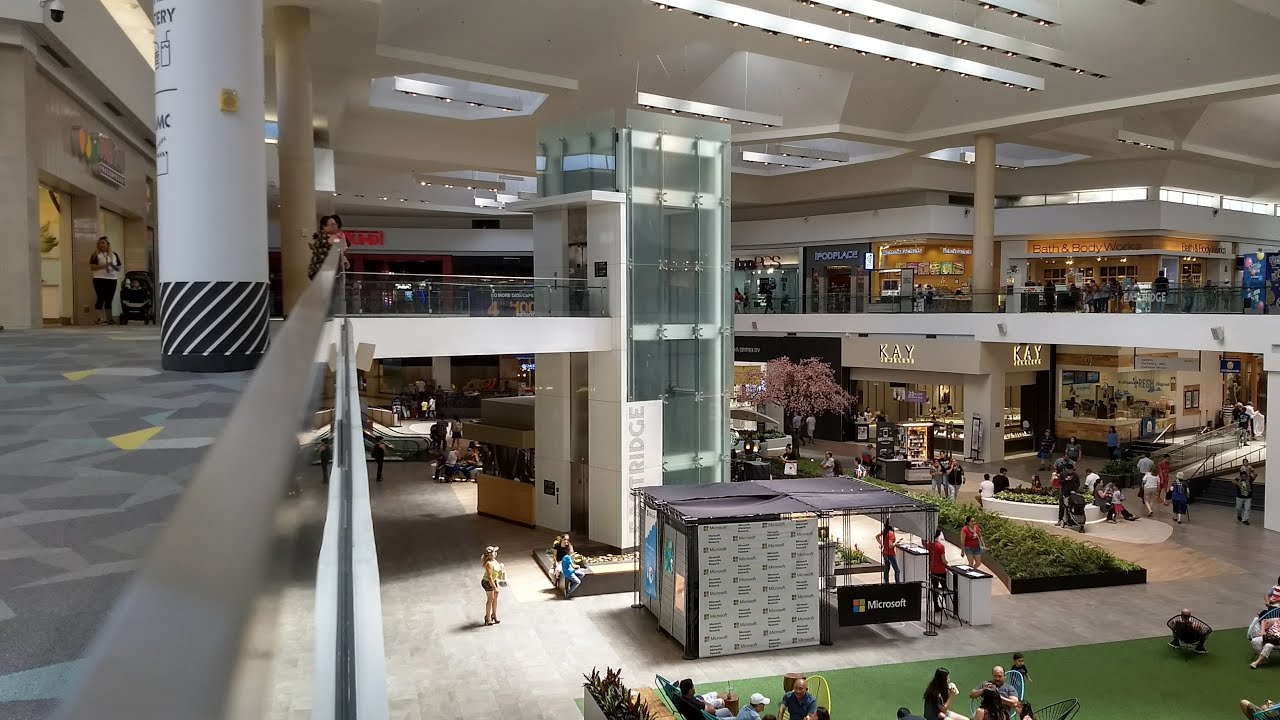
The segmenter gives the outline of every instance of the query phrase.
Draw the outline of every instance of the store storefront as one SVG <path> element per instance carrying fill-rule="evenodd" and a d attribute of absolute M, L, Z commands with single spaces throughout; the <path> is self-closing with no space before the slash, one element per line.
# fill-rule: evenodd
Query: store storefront
<path fill-rule="evenodd" d="M 876 270 L 885 272 L 909 270 L 914 285 L 922 288 L 927 286 L 934 290 L 935 303 L 945 303 L 966 298 L 972 279 L 971 244 L 965 241 L 945 240 L 912 240 L 875 244 L 873 251 L 876 258 Z M 881 297 L 883 283 L 873 283 L 871 290 L 873 297 Z M 940 311 L 949 311 L 944 308 L 934 308 Z"/>
<path fill-rule="evenodd" d="M 762 250 L 751 256 L 735 256 L 733 262 L 732 281 L 734 289 L 743 295 L 743 300 L 735 304 L 735 312 L 765 313 L 770 312 L 792 313 L 800 311 L 800 255 L 794 251 L 782 251 Z"/>
<path fill-rule="evenodd" d="M 84 104 L 40 71 L 32 70 L 27 80 L 27 153 L 0 159 L 0 166 L 15 183 L 32 177 L 31 186 L 0 199 L 0 205 L 10 225 L 5 235 L 12 241 L 3 245 L 6 261 L 0 279 L 10 290 L 11 301 L 0 307 L 0 325 L 17 328 L 45 325 L 91 325 L 98 320 L 91 262 L 100 237 L 106 237 L 121 261 L 111 316 L 120 316 L 119 292 L 129 271 L 155 271 L 154 222 L 151 189 L 155 172 L 153 156 L 120 132 L 93 107 Z M 28 172 L 15 168 L 25 162 Z"/>
<path fill-rule="evenodd" d="M 1109 283 L 1114 279 L 1126 288 L 1133 286 L 1137 289 L 1122 301 L 1117 298 L 1109 309 L 1113 311 L 1149 312 L 1152 300 L 1151 283 L 1163 272 L 1173 288 L 1196 288 L 1231 285 L 1235 261 L 1233 243 L 1228 242 L 1167 237 L 1134 237 L 1052 240 L 1007 241 L 1000 243 L 1007 284 L 1022 286 L 1033 283 L 1042 287 L 1047 281 L 1057 288 L 1058 300 L 1065 300 L 1072 285 L 1083 289 L 1088 282 Z"/>
<path fill-rule="evenodd" d="M 841 339 L 832 337 L 765 336 L 760 335 L 736 335 L 734 339 L 735 384 L 744 377 L 742 370 L 752 368 L 762 370 L 769 361 L 786 356 L 794 361 L 815 357 L 831 365 L 836 381 L 848 387 L 841 377 Z M 846 439 L 842 433 L 846 423 L 843 415 L 825 414 L 816 418 L 814 436 L 819 439 L 840 441 Z M 784 408 L 769 407 L 762 410 L 778 422 L 782 432 L 791 432 L 790 419 L 783 417 Z"/>
<path fill-rule="evenodd" d="M 1191 431 L 1219 423 L 1226 389 L 1231 386 L 1228 375 L 1222 374 L 1217 353 L 1060 345 L 1055 357 L 1056 433 L 1059 438 L 1075 437 L 1083 443 L 1090 454 L 1105 455 L 1105 440 L 1111 427 L 1115 427 L 1122 443 L 1166 432 L 1167 437 L 1179 431 Z"/>
<path fill-rule="evenodd" d="M 808 277 L 805 292 L 805 308 L 807 312 L 820 313 L 836 313 L 863 312 L 870 295 L 869 283 L 871 272 L 875 266 L 875 259 L 869 243 L 805 247 L 805 271 Z"/>
<path fill-rule="evenodd" d="M 890 425 L 897 428 L 898 446 L 917 465 L 931 457 L 976 456 L 988 461 L 999 461 L 1008 453 L 1030 450 L 1034 429 L 1049 427 L 1052 411 L 1051 346 L 912 339 L 893 342 L 847 337 L 842 343 L 842 359 L 856 399 L 856 413 L 845 436 L 856 442 L 873 442 L 881 426 Z"/>

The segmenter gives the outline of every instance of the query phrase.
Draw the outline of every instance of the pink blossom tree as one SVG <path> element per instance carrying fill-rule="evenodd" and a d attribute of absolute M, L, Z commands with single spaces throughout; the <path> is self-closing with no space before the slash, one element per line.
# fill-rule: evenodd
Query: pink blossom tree
<path fill-rule="evenodd" d="M 798 414 L 803 417 L 820 415 L 827 412 L 845 412 L 854 400 L 836 381 L 832 367 L 818 358 L 808 358 L 795 363 L 787 355 L 767 362 L 763 372 L 756 370 L 745 373 L 736 394 L 736 400 L 758 406 L 772 404 L 783 407 L 786 419 Z"/>

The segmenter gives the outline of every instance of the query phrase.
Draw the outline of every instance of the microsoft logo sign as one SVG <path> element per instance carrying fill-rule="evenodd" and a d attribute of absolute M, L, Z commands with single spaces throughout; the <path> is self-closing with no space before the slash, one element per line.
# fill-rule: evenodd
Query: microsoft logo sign
<path fill-rule="evenodd" d="M 852 613 L 862 613 L 871 610 L 902 609 L 907 607 L 908 600 L 905 597 L 900 599 L 888 601 L 878 600 L 854 599 L 852 603 Z"/>

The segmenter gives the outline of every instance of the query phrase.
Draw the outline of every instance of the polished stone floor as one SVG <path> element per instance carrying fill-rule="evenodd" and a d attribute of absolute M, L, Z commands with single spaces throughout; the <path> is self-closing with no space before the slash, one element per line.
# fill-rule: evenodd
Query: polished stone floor
<path fill-rule="evenodd" d="M 46 718 L 74 673 L 85 650 L 171 510 L 205 450 L 213 442 L 248 379 L 245 374 L 203 375 L 164 372 L 159 369 L 159 330 L 153 326 L 101 328 L 68 328 L 0 332 L 0 719 L 19 720 Z"/>
<path fill-rule="evenodd" d="M 567 602 L 556 597 L 528 554 L 547 545 L 553 532 L 527 529 L 475 515 L 475 485 L 424 482 L 425 473 L 414 464 L 389 467 L 388 481 L 372 489 L 383 589 L 383 603 L 393 717 L 405 720 L 436 717 L 442 708 L 468 706 L 477 717 L 580 718 L 573 699 L 581 696 L 582 674 L 594 667 L 621 666 L 630 683 L 650 684 L 654 673 L 706 682 L 736 678 L 1155 636 L 1165 632 L 1165 621 L 1184 605 L 1218 628 L 1246 625 L 1279 571 L 1280 535 L 1236 523 L 1229 508 L 1197 507 L 1194 524 L 1178 527 L 1163 544 L 1132 544 L 1134 558 L 1146 555 L 1164 565 L 1185 557 L 1184 572 L 1140 586 L 992 598 L 996 621 L 991 627 L 944 628 L 938 637 L 925 637 L 917 624 L 837 630 L 835 645 L 692 661 L 681 660 L 681 649 L 656 630 L 656 621 L 644 611 L 631 609 L 632 595 L 583 597 Z M 481 550 L 487 544 L 499 544 L 512 584 L 502 595 L 501 626 L 483 626 L 484 596 L 479 586 Z M 1223 646 L 1236 639 L 1224 635 Z M 1248 653 L 1241 637 L 1240 653 Z"/>

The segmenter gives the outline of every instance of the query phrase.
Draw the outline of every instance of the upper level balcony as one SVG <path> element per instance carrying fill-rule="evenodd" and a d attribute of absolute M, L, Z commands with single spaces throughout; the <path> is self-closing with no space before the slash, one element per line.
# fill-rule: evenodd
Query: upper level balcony
<path fill-rule="evenodd" d="M 391 273 L 346 273 L 335 297 L 334 315 L 350 321 L 356 343 L 372 347 L 372 358 L 421 357 L 604 351 L 618 349 L 621 337 L 616 318 L 610 317 L 607 286 L 586 279 L 473 276 L 418 275 Z"/>

